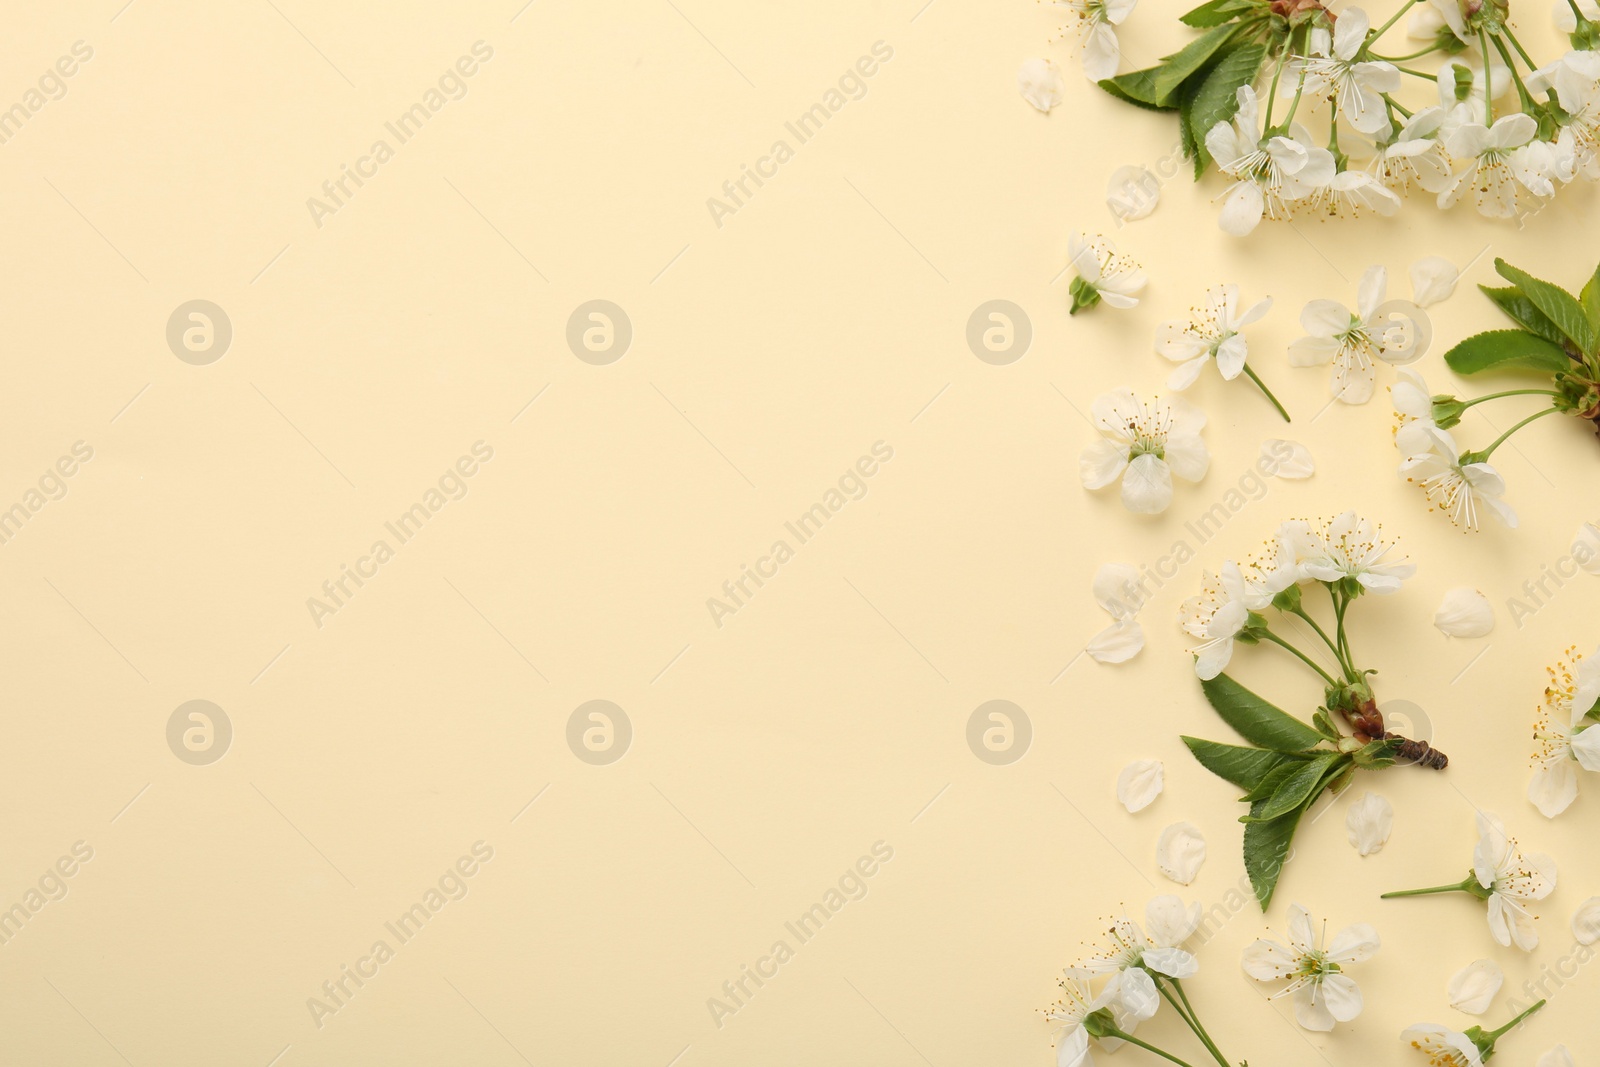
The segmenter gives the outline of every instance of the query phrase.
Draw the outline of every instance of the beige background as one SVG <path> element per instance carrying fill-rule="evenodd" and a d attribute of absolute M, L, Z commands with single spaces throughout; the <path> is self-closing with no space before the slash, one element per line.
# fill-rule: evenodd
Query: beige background
<path fill-rule="evenodd" d="M 1472 1022 L 1446 1007 L 1445 978 L 1479 955 L 1507 966 L 1508 994 L 1573 952 L 1566 919 L 1600 884 L 1593 844 L 1598 782 L 1555 824 L 1524 801 L 1529 730 L 1548 661 L 1598 639 L 1587 576 L 1517 630 L 1502 605 L 1594 515 L 1596 445 L 1573 426 L 1542 423 L 1501 454 L 1524 529 L 1463 539 L 1395 477 L 1386 403 L 1326 411 L 1326 374 L 1286 366 L 1298 308 L 1314 296 L 1351 300 L 1362 268 L 1385 262 L 1404 296 L 1407 263 L 1442 253 L 1486 281 L 1496 254 L 1573 284 L 1593 266 L 1593 190 L 1575 189 L 1521 230 L 1414 204 L 1397 220 L 1270 227 L 1239 243 L 1216 231 L 1211 183 L 1169 182 L 1156 215 L 1116 234 L 1154 278 L 1140 309 L 1066 318 L 1065 237 L 1075 226 L 1112 232 L 1102 188 L 1115 166 L 1167 157 L 1176 129 L 1082 84 L 1049 7 L 950 0 L 755 6 L 710 0 L 350 5 L 112 1 L 14 11 L 0 47 L 0 104 L 16 101 L 80 39 L 94 55 L 0 151 L 9 359 L 0 442 L 0 502 L 9 507 L 81 439 L 95 454 L 0 552 L 7 676 L 0 904 L 9 908 L 78 840 L 94 855 L 0 952 L 0 1038 L 7 1064 L 105 1064 L 1046 1064 L 1054 977 L 1111 914 L 1170 888 L 1154 870 L 1157 833 L 1182 818 L 1205 828 L 1211 855 L 1188 898 L 1220 904 L 1241 880 L 1233 790 L 1192 764 L 1175 735 L 1229 736 L 1202 703 L 1171 617 L 1207 565 L 1251 548 L 1284 518 L 1361 507 L 1403 538 L 1422 571 L 1401 597 L 1362 605 L 1353 638 L 1390 697 L 1422 704 L 1453 764 L 1443 777 L 1407 769 L 1371 781 L 1399 811 L 1390 847 L 1364 861 L 1344 841 L 1343 804 L 1306 832 L 1269 917 L 1247 906 L 1203 948 L 1198 998 L 1227 1050 L 1252 1062 L 1388 1063 L 1411 1021 Z M 1079 488 L 1075 458 L 1093 435 L 1075 410 L 1122 383 L 1155 391 L 1168 369 L 1148 348 L 1154 325 L 1223 280 L 1280 302 L 1252 337 L 1253 358 L 1297 417 L 1287 431 L 1247 386 L 1202 382 L 1214 471 L 1153 522 Z M 1359 972 L 1369 1009 L 1335 1036 L 1305 1036 L 1238 971 L 1238 954 L 1296 899 L 1332 924 L 1375 922 L 1385 949 Z M 1087 592 L 1101 561 L 1155 562 L 1278 435 L 1306 441 L 1323 467 L 1310 483 L 1272 483 L 1145 610 L 1150 649 L 1119 669 L 1078 655 L 1104 621 Z M 1497 949 L 1468 899 L 1379 903 L 1380 890 L 1460 878 L 1470 857 L 1476 803 L 1562 863 L 1535 956 Z M 715 1027 L 705 1004 L 879 840 L 894 859 L 734 1017 Z M 879 440 L 894 450 L 868 488 L 719 629 L 705 606 Z M 854 100 L 719 229 L 705 204 L 879 40 L 894 52 Z M 481 439 L 494 459 L 320 629 L 305 605 Z M 306 1005 L 479 840 L 494 859 L 320 1029 Z M 494 57 L 320 229 L 305 205 L 480 39 Z M 1594 973 L 1581 969 L 1505 1056 L 1522 1063 L 1561 1039 L 1592 1061 Z M 970 311 L 998 297 L 1027 309 L 1036 338 L 1019 363 L 982 364 L 963 340 Z M 971 709 L 1000 697 L 1026 708 L 1035 737 L 1019 763 L 990 767 L 964 741 Z M 594 367 L 566 348 L 567 317 L 597 297 L 624 307 L 635 335 L 621 361 Z M 566 746 L 568 716 L 592 698 L 625 708 L 635 735 L 620 762 L 591 767 Z M 224 307 L 235 335 L 220 361 L 192 367 L 167 349 L 167 317 L 193 298 Z M 192 767 L 167 748 L 168 717 L 193 698 L 222 706 L 235 734 L 221 761 Z M 1428 625 L 1441 594 L 1455 584 L 1478 585 L 1503 609 L 1485 642 L 1447 642 Z M 1047 118 L 1018 99 L 1016 67 L 1047 53 L 1068 69 L 1069 102 Z M 1168 792 L 1135 818 L 1113 801 L 1116 770 L 1138 756 L 1166 761 Z M 1163 4 L 1146 0 L 1122 38 L 1132 67 L 1182 39 Z M 1270 652 L 1249 653 L 1241 677 L 1302 711 L 1317 694 Z M 1467 285 L 1434 315 L 1444 341 L 1497 322 Z"/>

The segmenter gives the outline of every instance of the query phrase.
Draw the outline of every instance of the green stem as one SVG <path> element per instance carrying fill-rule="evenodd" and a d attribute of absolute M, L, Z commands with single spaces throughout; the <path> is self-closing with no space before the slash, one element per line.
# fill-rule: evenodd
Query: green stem
<path fill-rule="evenodd" d="M 1485 127 L 1493 127 L 1493 102 L 1492 71 L 1487 32 L 1480 26 L 1479 35 L 1483 58 L 1484 99 L 1485 111 Z"/>
<path fill-rule="evenodd" d="M 1317 634 L 1334 654 L 1347 678 L 1352 681 L 1353 669 L 1346 661 L 1343 651 L 1326 632 L 1302 607 L 1294 609 L 1292 613 L 1304 620 Z"/>
<path fill-rule="evenodd" d="M 1472 399 L 1463 403 L 1463 408 L 1468 408 L 1483 402 L 1501 398 L 1526 395 L 1540 395 L 1554 397 L 1559 397 L 1561 393 L 1551 390 L 1530 388 L 1509 390 L 1489 394 Z"/>
<path fill-rule="evenodd" d="M 1292 100 L 1289 111 L 1283 122 L 1283 126 L 1286 130 L 1292 122 L 1303 94 L 1306 77 L 1306 72 L 1302 69 L 1295 95 Z"/>
<path fill-rule="evenodd" d="M 1488 448 L 1477 454 L 1480 462 L 1487 461 L 1494 451 L 1520 429 L 1538 419 L 1551 414 L 1560 414 L 1559 409 L 1552 407 L 1540 410 L 1515 424 L 1492 443 Z"/>
<path fill-rule="evenodd" d="M 1393 63 L 1403 62 L 1424 57 L 1438 50 L 1437 46 L 1432 46 L 1407 55 L 1393 57 L 1380 55 L 1376 53 L 1369 53 L 1373 59 Z"/>
<path fill-rule="evenodd" d="M 1269 97 L 1263 122 L 1263 130 L 1271 129 L 1271 121 L 1277 98 L 1277 91 L 1280 77 L 1288 59 L 1288 53 L 1287 49 L 1281 54 L 1274 73 L 1269 91 Z"/>
<path fill-rule="evenodd" d="M 1536 106 L 1519 73 L 1510 52 L 1498 35 L 1493 38 L 1496 49 L 1505 61 L 1518 92 L 1519 101 L 1524 111 L 1534 111 Z M 1489 84 L 1491 80 L 1486 74 L 1486 93 L 1491 88 Z"/>
<path fill-rule="evenodd" d="M 1181 981 L 1173 977 L 1170 981 L 1187 1011 L 1192 1028 L 1221 1067 L 1233 1067 L 1220 1050 L 1205 1028 L 1200 1022 L 1197 1014 L 1190 1003 L 1181 985 Z"/>
<path fill-rule="evenodd" d="M 1426 80 L 1437 81 L 1437 76 L 1409 68 L 1397 65 L 1397 69 L 1402 73 Z"/>
<path fill-rule="evenodd" d="M 1406 107 L 1398 102 L 1393 100 L 1388 94 L 1383 94 L 1385 100 L 1388 105 L 1401 114 L 1404 118 L 1409 119 L 1415 114 Z"/>
<path fill-rule="evenodd" d="M 1453 892 L 1467 892 L 1467 881 L 1461 883 L 1416 889 L 1389 892 L 1380 895 L 1380 899 L 1442 894 Z"/>
<path fill-rule="evenodd" d="M 1538 69 L 1538 65 L 1520 43 L 1507 25 L 1502 28 L 1502 32 L 1506 39 L 1509 40 L 1531 71 Z"/>
<path fill-rule="evenodd" d="M 1345 626 L 1345 616 L 1349 603 L 1349 599 L 1336 592 L 1331 584 L 1328 584 L 1330 596 L 1334 601 L 1336 616 L 1336 629 L 1339 651 L 1343 661 L 1352 675 L 1356 672 L 1349 665 L 1353 662 Z"/>
<path fill-rule="evenodd" d="M 1337 687 L 1339 683 L 1317 664 L 1293 645 L 1269 631 L 1263 631 L 1261 637 L 1274 643 L 1287 650 L 1301 660 L 1325 680 L 1330 687 Z"/>
<path fill-rule="evenodd" d="M 1192 1067 L 1194 1066 L 1172 1054 L 1117 1028 L 1111 1028 L 1106 1035 L 1119 1039 L 1148 1051 L 1182 1067 Z"/>
<path fill-rule="evenodd" d="M 1292 422 L 1291 418 L 1280 401 L 1275 396 L 1262 380 L 1255 370 L 1246 363 L 1244 367 L 1244 372 L 1257 386 L 1275 407 L 1285 422 Z"/>
<path fill-rule="evenodd" d="M 1520 1023 L 1529 1016 L 1542 1008 L 1546 1004 L 1546 1000 L 1541 999 L 1519 1014 L 1503 1026 L 1484 1035 L 1489 1041 L 1495 1041 Z"/>
<path fill-rule="evenodd" d="M 1387 21 L 1374 31 L 1369 32 L 1367 41 L 1376 41 L 1394 25 L 1418 0 L 1409 0 Z"/>

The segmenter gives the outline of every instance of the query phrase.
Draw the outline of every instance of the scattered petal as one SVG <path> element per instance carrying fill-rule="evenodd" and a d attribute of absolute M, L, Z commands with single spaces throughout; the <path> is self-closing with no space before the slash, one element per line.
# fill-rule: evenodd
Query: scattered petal
<path fill-rule="evenodd" d="M 1118 776 L 1116 788 L 1117 798 L 1130 813 L 1137 813 L 1152 803 L 1163 790 L 1164 786 L 1163 764 L 1153 760 L 1137 760 L 1126 766 Z"/>
<path fill-rule="evenodd" d="M 1583 945 L 1590 945 L 1600 940 L 1600 897 L 1591 897 L 1579 906 L 1571 921 L 1572 932 L 1577 942 Z"/>
<path fill-rule="evenodd" d="M 1065 96 L 1065 85 L 1060 70 L 1048 59 L 1033 58 L 1024 62 L 1017 75 L 1017 87 L 1024 99 L 1035 108 L 1046 113 L 1063 101 Z"/>
<path fill-rule="evenodd" d="M 1457 587 L 1447 592 L 1434 616 L 1434 626 L 1448 637 L 1465 638 L 1482 638 L 1493 630 L 1495 622 L 1491 603 L 1482 592 L 1467 587 Z"/>
<path fill-rule="evenodd" d="M 1454 293 L 1459 277 L 1459 272 L 1449 260 L 1438 256 L 1430 256 L 1413 263 L 1409 269 L 1415 303 L 1422 307 L 1427 307 L 1447 299 Z"/>
<path fill-rule="evenodd" d="M 1148 167 L 1126 165 L 1116 169 L 1111 175 L 1106 190 L 1107 204 L 1113 216 L 1123 222 L 1140 220 L 1150 215 L 1159 203 L 1161 182 Z"/>
<path fill-rule="evenodd" d="M 1144 649 L 1145 639 L 1141 625 L 1135 619 L 1123 619 L 1114 623 L 1091 638 L 1085 650 L 1090 657 L 1098 662 L 1112 664 L 1126 662 Z"/>
<path fill-rule="evenodd" d="M 1393 808 L 1385 798 L 1368 791 L 1351 806 L 1346 821 L 1348 839 L 1363 857 L 1382 850 L 1392 831 L 1393 819 Z"/>
<path fill-rule="evenodd" d="M 1140 586 L 1139 570 L 1131 564 L 1107 563 L 1099 566 L 1092 584 L 1092 593 L 1098 605 L 1116 620 L 1134 619 L 1143 603 L 1144 593 Z"/>
<path fill-rule="evenodd" d="M 1536 1063 L 1536 1067 L 1575 1067 L 1574 1061 L 1567 1047 L 1563 1044 L 1554 1047 L 1540 1056 Z"/>
<path fill-rule="evenodd" d="M 1200 830 L 1191 823 L 1183 822 L 1168 826 L 1160 836 L 1157 848 L 1158 868 L 1164 876 L 1177 883 L 1187 885 L 1193 882 L 1206 857 L 1205 840 Z"/>
<path fill-rule="evenodd" d="M 1504 972 L 1499 964 L 1489 959 L 1479 959 L 1456 972 L 1449 981 L 1447 990 L 1451 1006 L 1462 1012 L 1473 1015 L 1482 1015 L 1487 1011 L 1504 983 Z"/>
<path fill-rule="evenodd" d="M 1315 471 L 1315 461 L 1308 447 L 1298 442 L 1279 439 L 1270 439 L 1262 443 L 1261 460 L 1270 465 L 1271 473 L 1280 479 L 1301 480 L 1311 477 Z"/>

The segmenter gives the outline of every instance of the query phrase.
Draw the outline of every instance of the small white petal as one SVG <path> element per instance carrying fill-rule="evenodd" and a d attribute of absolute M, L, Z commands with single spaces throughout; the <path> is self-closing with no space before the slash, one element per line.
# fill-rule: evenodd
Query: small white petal
<path fill-rule="evenodd" d="M 1393 808 L 1385 798 L 1367 791 L 1351 806 L 1346 821 L 1348 839 L 1362 856 L 1371 855 L 1381 850 L 1392 832 L 1393 820 Z"/>
<path fill-rule="evenodd" d="M 1583 945 L 1590 945 L 1600 940 L 1600 897 L 1591 897 L 1578 907 L 1571 921 L 1572 933 L 1577 942 Z"/>
<path fill-rule="evenodd" d="M 1565 1044 L 1556 1046 L 1542 1054 L 1536 1062 L 1535 1067 L 1575 1067 L 1574 1060 Z"/>
<path fill-rule="evenodd" d="M 1447 592 L 1434 616 L 1434 625 L 1442 633 L 1449 637 L 1466 638 L 1482 638 L 1492 631 L 1495 623 L 1493 609 L 1487 597 L 1479 591 L 1466 587 L 1457 587 Z"/>
<path fill-rule="evenodd" d="M 1261 459 L 1270 466 L 1272 474 L 1282 479 L 1301 480 L 1311 477 L 1315 471 L 1315 461 L 1308 447 L 1300 443 L 1281 439 L 1269 439 L 1261 446 Z"/>
<path fill-rule="evenodd" d="M 1100 663 L 1115 664 L 1126 662 L 1142 651 L 1145 645 L 1145 637 L 1140 623 L 1133 619 L 1122 619 L 1104 629 L 1091 638 L 1085 650 L 1090 657 Z"/>
<path fill-rule="evenodd" d="M 1159 837 L 1157 849 L 1158 870 L 1170 880 L 1185 885 L 1192 883 L 1206 857 L 1206 847 L 1204 838 L 1200 830 L 1192 824 L 1184 822 L 1167 826 Z"/>
<path fill-rule="evenodd" d="M 1017 75 L 1017 87 L 1023 98 L 1036 109 L 1047 113 L 1054 107 L 1062 103 L 1065 97 L 1065 83 L 1059 70 L 1051 60 L 1034 58 L 1024 62 Z"/>
<path fill-rule="evenodd" d="M 1117 800 L 1131 813 L 1136 813 L 1151 804 L 1164 789 L 1163 764 L 1153 760 L 1138 760 L 1127 765 L 1118 776 L 1116 787 Z"/>
<path fill-rule="evenodd" d="M 1504 971 L 1498 963 L 1489 959 L 1479 959 L 1456 972 L 1449 981 L 1447 990 L 1451 1006 L 1462 1012 L 1473 1015 L 1482 1015 L 1487 1011 L 1504 983 Z"/>
<path fill-rule="evenodd" d="M 1109 178 L 1106 193 L 1107 204 L 1113 216 L 1122 221 L 1133 221 L 1143 219 L 1152 213 L 1158 205 L 1160 196 L 1160 181 L 1147 166 L 1122 166 L 1115 170 Z"/>
<path fill-rule="evenodd" d="M 1430 256 L 1413 263 L 1409 269 L 1415 303 L 1422 307 L 1427 307 L 1447 299 L 1453 294 L 1459 278 L 1459 272 L 1449 260 L 1438 256 Z"/>

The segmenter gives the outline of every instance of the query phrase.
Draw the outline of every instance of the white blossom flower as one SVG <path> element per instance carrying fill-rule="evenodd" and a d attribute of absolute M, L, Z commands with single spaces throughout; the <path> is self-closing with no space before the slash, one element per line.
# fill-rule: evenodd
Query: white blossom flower
<path fill-rule="evenodd" d="M 1397 381 L 1391 388 L 1391 400 L 1402 426 L 1415 422 L 1434 426 L 1433 396 L 1421 374 L 1410 367 L 1397 368 Z"/>
<path fill-rule="evenodd" d="M 1314 1031 L 1331 1031 L 1337 1022 L 1349 1022 L 1359 1015 L 1364 1004 L 1359 988 L 1343 968 L 1369 959 L 1381 946 L 1375 928 L 1363 923 L 1344 928 L 1323 948 L 1309 913 L 1297 903 L 1288 910 L 1289 946 L 1260 938 L 1244 950 L 1243 967 L 1246 974 L 1258 981 L 1289 981 L 1273 998 L 1292 994 L 1296 1019 L 1302 1028 Z"/>
<path fill-rule="evenodd" d="M 1098 995 L 1094 994 L 1087 979 L 1074 977 L 1070 969 L 1058 982 L 1062 990 L 1062 998 L 1044 1013 L 1048 1021 L 1060 1024 L 1056 1031 L 1057 1067 L 1093 1067 L 1093 1058 L 1090 1052 L 1090 1036 L 1083 1022 L 1088 1016 L 1108 1006 L 1113 995 L 1103 990 Z"/>
<path fill-rule="evenodd" d="M 1403 581 L 1416 573 L 1416 565 L 1406 558 L 1390 559 L 1396 543 L 1382 539 L 1381 530 L 1372 520 L 1358 516 L 1353 510 L 1337 515 L 1322 531 L 1313 530 L 1308 523 L 1289 522 L 1280 527 L 1280 540 L 1293 550 L 1300 576 L 1322 582 L 1337 582 L 1346 578 L 1355 580 L 1364 591 L 1382 595 L 1398 592 Z"/>
<path fill-rule="evenodd" d="M 1250 85 L 1237 89 L 1238 110 L 1232 122 L 1219 122 L 1205 135 L 1206 146 L 1221 171 L 1237 180 L 1227 191 L 1219 222 L 1224 232 L 1241 237 L 1252 231 L 1264 216 L 1275 219 L 1290 217 L 1293 203 L 1332 181 L 1338 167 L 1330 151 L 1311 142 L 1309 133 L 1302 128 L 1291 129 L 1289 136 L 1277 135 L 1264 139 L 1260 128 L 1258 99 Z"/>
<path fill-rule="evenodd" d="M 1555 191 L 1550 177 L 1554 161 L 1547 144 L 1535 140 L 1538 130 L 1536 120 L 1523 112 L 1498 117 L 1491 128 L 1476 122 L 1466 124 L 1447 135 L 1446 146 L 1451 155 L 1467 164 L 1438 195 L 1438 207 L 1449 209 L 1467 192 L 1472 192 L 1479 212 L 1487 217 L 1508 218 L 1517 214 L 1520 187 L 1537 198 L 1550 197 Z"/>
<path fill-rule="evenodd" d="M 1474 852 L 1473 873 L 1479 885 L 1487 891 L 1488 921 L 1491 934 L 1501 946 L 1515 945 L 1525 951 L 1534 951 L 1539 940 L 1534 917 L 1527 909 L 1526 904 L 1546 898 L 1555 889 L 1557 874 L 1555 861 L 1545 854 L 1525 854 L 1506 833 L 1502 822 L 1495 816 L 1480 812 L 1478 816 L 1479 840 Z"/>
<path fill-rule="evenodd" d="M 1363 171 L 1348 169 L 1334 174 L 1328 183 L 1318 187 L 1308 194 L 1306 202 L 1332 217 L 1356 217 L 1367 211 L 1373 211 L 1385 217 L 1394 215 L 1402 205 L 1401 197 L 1376 177 Z"/>
<path fill-rule="evenodd" d="M 1119 801 L 1129 813 L 1137 813 L 1150 805 L 1162 793 L 1164 786 L 1164 774 L 1162 762 L 1154 760 L 1136 760 L 1125 767 L 1119 774 L 1116 785 L 1116 794 Z"/>
<path fill-rule="evenodd" d="M 1572 157 L 1569 166 L 1563 166 L 1559 175 L 1566 182 L 1580 175 L 1590 180 L 1600 179 L 1600 53 L 1574 50 L 1569 52 L 1556 62 L 1531 73 L 1525 81 L 1530 93 L 1541 94 L 1553 89 L 1565 114 L 1561 119 L 1561 135 L 1569 142 Z"/>
<path fill-rule="evenodd" d="M 1197 930 L 1203 913 L 1198 903 L 1185 906 L 1177 896 L 1167 894 L 1151 899 L 1146 908 L 1144 928 L 1125 916 L 1114 921 L 1110 933 L 1113 944 L 1108 953 L 1066 970 L 1069 976 L 1088 978 L 1111 976 L 1103 991 L 1121 1029 L 1130 1032 L 1140 1023 L 1154 1016 L 1162 1000 L 1153 974 L 1182 980 L 1198 973 L 1198 963 L 1192 953 L 1181 947 Z"/>
<path fill-rule="evenodd" d="M 1568 652 L 1576 667 L 1564 661 L 1549 669 L 1550 682 L 1545 691 L 1540 720 L 1534 730 L 1536 749 L 1533 760 L 1535 769 L 1527 790 L 1528 799 L 1549 819 L 1567 810 L 1578 794 L 1578 768 L 1600 772 L 1600 729 L 1589 729 L 1597 724 L 1586 716 L 1600 704 L 1600 649 L 1594 655 L 1583 657 Z"/>
<path fill-rule="evenodd" d="M 1419 307 L 1428 307 L 1447 299 L 1452 295 L 1459 280 L 1459 272 L 1450 260 L 1440 256 L 1429 256 L 1417 261 L 1410 266 L 1409 273 L 1413 289 L 1413 300 Z"/>
<path fill-rule="evenodd" d="M 1467 20 L 1469 10 L 1464 8 L 1465 0 L 1428 0 L 1428 4 L 1418 9 L 1408 24 L 1408 36 L 1420 39 L 1435 38 L 1441 29 L 1448 28 L 1461 40 L 1468 41 Z M 1475 5 L 1470 11 L 1477 10 Z"/>
<path fill-rule="evenodd" d="M 1429 1057 L 1430 1067 L 1483 1067 L 1482 1056 L 1476 1044 L 1466 1034 L 1435 1024 L 1424 1023 L 1411 1026 L 1401 1033 L 1402 1039 Z"/>
<path fill-rule="evenodd" d="M 1266 464 L 1271 476 L 1289 480 L 1302 480 L 1310 478 L 1315 472 L 1315 460 L 1308 447 L 1298 442 L 1281 439 L 1268 439 L 1262 443 L 1259 463 Z"/>
<path fill-rule="evenodd" d="M 1141 401 L 1131 390 L 1123 388 L 1098 398 L 1091 407 L 1092 423 L 1106 436 L 1081 453 L 1079 474 L 1086 489 L 1101 489 L 1121 479 L 1121 500 L 1131 512 L 1152 515 L 1164 511 L 1171 503 L 1173 475 L 1193 483 L 1203 479 L 1209 466 L 1209 453 L 1199 434 L 1205 423 L 1205 415 L 1178 398 Z"/>
<path fill-rule="evenodd" d="M 1367 791 L 1347 811 L 1346 826 L 1348 840 L 1363 857 L 1380 851 L 1387 841 L 1392 831 L 1393 821 L 1393 808 L 1384 797 Z"/>
<path fill-rule="evenodd" d="M 1339 114 L 1361 133 L 1376 134 L 1389 129 L 1386 105 L 1381 94 L 1397 92 L 1400 86 L 1400 70 L 1391 63 L 1361 59 L 1370 25 L 1369 16 L 1359 8 L 1346 8 L 1340 12 L 1332 32 L 1320 28 L 1312 30 L 1310 55 L 1296 61 L 1296 67 L 1305 74 L 1303 89 L 1307 94 L 1331 96 Z M 1286 97 L 1293 97 L 1301 88 L 1286 82 L 1282 89 Z"/>
<path fill-rule="evenodd" d="M 1439 194 L 1453 179 L 1453 171 L 1449 155 L 1441 139 L 1446 113 L 1443 107 L 1431 107 L 1418 111 L 1403 124 L 1391 143 L 1384 146 L 1374 159 L 1375 171 L 1386 185 L 1403 190 L 1414 183 L 1430 193 Z"/>
<path fill-rule="evenodd" d="M 1065 85 L 1059 69 L 1048 59 L 1033 58 L 1025 61 L 1017 73 L 1017 87 L 1023 98 L 1037 110 L 1048 113 L 1052 108 L 1059 105 L 1065 99 Z"/>
<path fill-rule="evenodd" d="M 1600 895 L 1587 899 L 1574 913 L 1570 925 L 1575 940 L 1582 945 L 1591 945 L 1600 940 Z"/>
<path fill-rule="evenodd" d="M 1260 582 L 1247 579 L 1239 565 L 1231 560 L 1224 563 L 1219 576 L 1205 571 L 1202 593 L 1185 600 L 1180 607 L 1179 620 L 1184 630 L 1202 642 L 1194 651 L 1197 658 L 1195 668 L 1199 679 L 1210 680 L 1220 674 L 1231 660 L 1235 639 L 1248 624 L 1250 614 L 1266 607 L 1275 595 Z"/>
<path fill-rule="evenodd" d="M 1300 367 L 1333 364 L 1331 390 L 1335 398 L 1348 404 L 1365 404 L 1375 390 L 1376 360 L 1398 363 L 1413 359 L 1412 346 L 1391 342 L 1386 321 L 1378 314 L 1386 295 L 1387 276 L 1384 268 L 1375 265 L 1364 272 L 1359 286 L 1356 312 L 1333 300 L 1321 299 L 1309 302 L 1301 313 L 1301 323 L 1308 335 L 1291 343 L 1288 352 L 1290 364 Z"/>
<path fill-rule="evenodd" d="M 1093 595 L 1098 605 L 1112 617 L 1114 623 L 1090 639 L 1085 651 L 1096 661 L 1104 663 L 1120 663 L 1129 660 L 1143 649 L 1145 638 L 1136 616 L 1145 599 L 1138 570 L 1131 565 L 1108 563 L 1099 568 L 1093 582 Z"/>
<path fill-rule="evenodd" d="M 1396 435 L 1396 443 L 1405 458 L 1399 469 L 1408 481 L 1419 486 L 1432 504 L 1458 526 L 1469 531 L 1478 531 L 1482 514 L 1486 513 L 1513 529 L 1518 525 L 1515 511 L 1501 499 L 1505 491 L 1505 482 L 1495 468 L 1486 462 L 1463 463 L 1454 439 L 1449 433 L 1428 422 L 1418 421 L 1402 426 Z"/>
<path fill-rule="evenodd" d="M 1075 31 L 1083 47 L 1082 63 L 1085 77 L 1096 82 L 1113 77 L 1117 72 L 1121 56 L 1114 27 L 1123 23 L 1134 9 L 1137 0 L 1056 0 L 1057 4 L 1068 9 L 1075 22 Z"/>
<path fill-rule="evenodd" d="M 1447 136 L 1463 125 L 1471 123 L 1485 125 L 1489 111 L 1485 101 L 1487 92 L 1490 99 L 1498 101 L 1505 95 L 1512 83 L 1510 71 L 1498 57 L 1493 58 L 1486 77 L 1480 57 L 1475 52 L 1466 59 L 1457 57 L 1444 60 L 1437 73 L 1437 90 L 1439 105 L 1445 112 L 1441 130 Z"/>
<path fill-rule="evenodd" d="M 1491 632 L 1494 626 L 1494 612 L 1488 599 L 1481 591 L 1468 587 L 1455 587 L 1447 592 L 1435 614 L 1433 622 L 1436 628 L 1447 637 L 1464 638 L 1481 638 Z"/>
<path fill-rule="evenodd" d="M 1243 311 L 1239 310 L 1239 291 L 1237 286 L 1229 284 L 1208 289 L 1204 303 L 1192 309 L 1189 320 L 1166 320 L 1158 326 L 1156 352 L 1179 365 L 1169 378 L 1168 387 L 1177 390 L 1186 389 L 1196 380 L 1206 364 L 1214 359 L 1223 379 L 1231 381 L 1244 372 L 1248 351 L 1246 339 L 1240 331 L 1264 316 L 1272 305 L 1272 297 L 1264 298 Z"/>
<path fill-rule="evenodd" d="M 1556 29 L 1563 33 L 1569 34 L 1577 30 L 1577 17 L 1569 0 L 1555 0 L 1552 10 L 1552 16 Z M 1577 6 L 1583 17 L 1591 21 L 1600 21 L 1600 3 L 1595 0 L 1576 0 Z"/>
<path fill-rule="evenodd" d="M 1157 866 L 1161 873 L 1172 881 L 1185 885 L 1192 883 L 1206 857 L 1206 845 L 1201 831 L 1191 823 L 1182 822 L 1167 826 L 1159 836 L 1157 848 Z"/>
<path fill-rule="evenodd" d="M 1492 959 L 1479 959 L 1462 968 L 1453 975 L 1448 984 L 1447 990 L 1451 1007 L 1470 1015 L 1481 1015 L 1488 1010 L 1503 984 L 1505 975 L 1501 966 Z"/>
<path fill-rule="evenodd" d="M 1071 314 L 1102 301 L 1111 307 L 1125 310 L 1134 307 L 1139 303 L 1138 294 L 1147 286 L 1147 275 L 1131 258 L 1118 252 L 1108 239 L 1098 236 L 1092 239 L 1081 233 L 1072 233 L 1068 243 L 1070 263 L 1077 276 L 1072 287 L 1074 301 Z"/>

